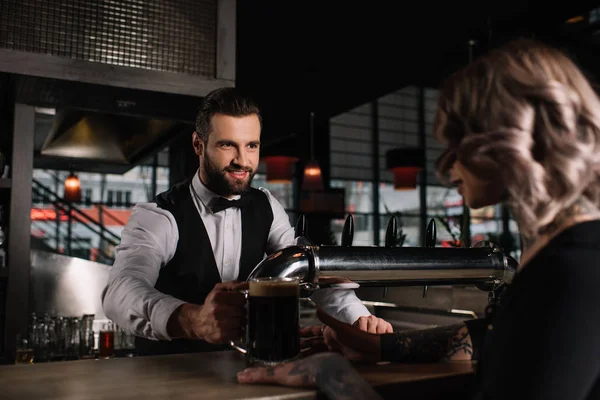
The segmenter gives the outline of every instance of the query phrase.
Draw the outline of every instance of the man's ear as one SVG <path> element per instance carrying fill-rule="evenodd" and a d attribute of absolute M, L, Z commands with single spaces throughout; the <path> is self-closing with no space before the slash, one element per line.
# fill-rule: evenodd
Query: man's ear
<path fill-rule="evenodd" d="M 192 137 L 192 144 L 196 155 L 201 156 L 203 153 L 204 148 L 204 144 L 197 133 L 197 132 L 194 131 Z"/>

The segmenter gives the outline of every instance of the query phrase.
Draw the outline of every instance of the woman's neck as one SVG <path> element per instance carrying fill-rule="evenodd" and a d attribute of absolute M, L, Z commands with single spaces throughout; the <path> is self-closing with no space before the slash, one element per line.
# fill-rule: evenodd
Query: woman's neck
<path fill-rule="evenodd" d="M 527 237 L 523 236 L 523 246 L 522 253 L 519 264 L 519 270 L 523 268 L 537 253 L 549 243 L 552 239 L 565 230 L 579 223 L 593 220 L 600 219 L 600 209 L 587 198 L 582 196 L 574 204 L 560 212 L 551 223 L 542 228 L 538 234 L 533 236 Z M 521 222 L 517 221 L 518 225 L 522 227 Z"/>

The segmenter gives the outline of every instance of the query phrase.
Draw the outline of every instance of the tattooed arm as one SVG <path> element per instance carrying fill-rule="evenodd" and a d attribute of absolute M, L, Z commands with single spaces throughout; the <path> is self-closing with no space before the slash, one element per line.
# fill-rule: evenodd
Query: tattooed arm
<path fill-rule="evenodd" d="M 249 368 L 238 374 L 238 382 L 243 383 L 273 383 L 286 386 L 303 387 L 315 387 L 326 395 L 328 399 L 333 400 L 358 399 L 373 400 L 382 399 L 377 393 L 360 375 L 345 358 L 336 353 L 321 353 L 316 355 L 294 362 L 266 368 Z"/>
<path fill-rule="evenodd" d="M 485 330 L 485 319 L 470 320 L 454 325 L 411 331 L 397 332 L 389 334 L 375 335 L 364 332 L 344 323 L 317 309 L 317 314 L 320 320 L 327 325 L 324 335 L 325 342 L 331 350 L 338 351 L 351 361 L 368 361 L 373 362 L 382 361 L 405 362 L 435 362 L 447 360 L 473 360 L 473 339 L 478 349 L 477 341 Z"/>
<path fill-rule="evenodd" d="M 403 362 L 433 362 L 449 360 L 471 360 L 473 352 L 473 347 L 468 328 L 465 324 L 461 323 L 453 325 L 413 331 L 401 332 L 397 332 L 381 336 L 381 359 L 386 361 Z"/>

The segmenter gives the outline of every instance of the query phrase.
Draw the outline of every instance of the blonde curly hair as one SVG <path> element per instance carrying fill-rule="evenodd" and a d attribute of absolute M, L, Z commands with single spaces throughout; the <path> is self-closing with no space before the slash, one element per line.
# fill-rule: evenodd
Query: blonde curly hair
<path fill-rule="evenodd" d="M 441 89 L 434 124 L 434 136 L 448 147 L 436 164 L 438 176 L 445 182 L 449 170 L 455 160 L 459 160 L 478 177 L 496 182 L 506 188 L 510 207 L 520 223 L 521 233 L 526 236 L 534 236 L 555 219 L 558 213 L 572 205 L 583 195 L 597 207 L 600 201 L 600 102 L 593 88 L 579 68 L 561 51 L 536 41 L 520 39 L 492 51 L 453 75 Z"/>

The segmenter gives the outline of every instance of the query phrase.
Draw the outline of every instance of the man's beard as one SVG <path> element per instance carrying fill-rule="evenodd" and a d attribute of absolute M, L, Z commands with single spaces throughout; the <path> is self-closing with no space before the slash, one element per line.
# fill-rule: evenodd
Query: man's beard
<path fill-rule="evenodd" d="M 213 192 L 225 197 L 243 194 L 249 189 L 253 178 L 256 172 L 249 168 L 244 168 L 233 163 L 228 166 L 224 170 L 220 170 L 215 164 L 211 162 L 210 158 L 205 152 L 202 168 L 204 169 L 207 180 L 208 181 L 203 183 Z M 228 171 L 245 171 L 249 172 L 247 180 L 235 179 L 233 182 L 228 179 L 226 175 Z"/>

